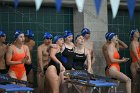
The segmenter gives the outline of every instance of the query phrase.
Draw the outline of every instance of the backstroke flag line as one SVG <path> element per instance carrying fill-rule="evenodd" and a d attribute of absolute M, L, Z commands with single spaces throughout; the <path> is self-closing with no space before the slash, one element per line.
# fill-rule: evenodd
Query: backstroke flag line
<path fill-rule="evenodd" d="M 62 3 L 62 0 L 56 0 L 56 8 L 58 12 L 60 12 Z"/>
<path fill-rule="evenodd" d="M 37 12 L 39 10 L 43 1 L 44 0 L 35 0 L 36 10 Z"/>
<path fill-rule="evenodd" d="M 115 18 L 117 14 L 119 8 L 120 0 L 110 0 L 111 7 L 113 16 L 113 18 Z M 136 0 L 127 0 L 129 14 L 131 19 L 133 17 L 136 4 Z M 84 8 L 84 6 L 85 0 L 75 0 L 78 11 L 79 12 L 83 12 Z M 99 15 L 101 5 L 103 0 L 93 0 L 95 4 L 96 10 L 97 15 Z M 56 2 L 56 8 L 58 12 L 61 11 L 62 4 L 62 0 L 55 0 Z M 38 11 L 40 8 L 43 1 L 44 0 L 35 0 L 36 11 Z M 19 1 L 21 0 L 14 0 L 14 4 L 15 8 L 17 8 L 19 4 Z"/>
<path fill-rule="evenodd" d="M 94 0 L 95 4 L 96 10 L 97 15 L 99 15 L 100 8 L 101 6 L 102 0 Z"/>
<path fill-rule="evenodd" d="M 110 0 L 112 12 L 113 14 L 113 18 L 115 18 L 117 14 L 120 2 L 120 0 Z"/>
<path fill-rule="evenodd" d="M 85 0 L 75 0 L 77 6 L 78 12 L 83 12 L 84 4 Z"/>
<path fill-rule="evenodd" d="M 136 0 L 127 0 L 128 5 L 128 9 L 130 17 L 131 19 L 133 16 L 135 8 Z"/>
<path fill-rule="evenodd" d="M 19 2 L 19 0 L 14 0 L 15 9 L 16 7 L 17 9 Z"/>

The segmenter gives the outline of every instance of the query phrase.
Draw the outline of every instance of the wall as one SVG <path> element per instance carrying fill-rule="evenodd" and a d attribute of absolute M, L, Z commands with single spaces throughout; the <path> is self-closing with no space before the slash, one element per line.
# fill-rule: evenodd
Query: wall
<path fill-rule="evenodd" d="M 67 4 L 68 6 L 66 7 L 72 7 L 73 9 L 73 23 L 74 25 L 69 27 L 73 27 L 74 33 L 75 35 L 80 33 L 82 28 L 85 27 L 89 28 L 91 31 L 91 39 L 93 40 L 94 44 L 94 48 L 96 56 L 96 62 L 94 66 L 94 71 L 95 73 L 104 74 L 104 70 L 105 64 L 103 56 L 101 51 L 101 47 L 104 41 L 104 35 L 107 31 L 108 27 L 107 29 L 107 1 L 105 0 L 103 0 L 102 6 L 101 8 L 100 15 L 98 18 L 96 15 L 95 6 L 94 8 L 93 2 L 92 0 L 88 0 L 85 2 L 84 11 L 83 13 L 79 13 L 77 10 L 74 0 L 63 0 L 63 6 L 64 8 Z M 43 0 L 43 4 L 41 8 L 38 12 L 45 11 L 41 9 L 45 7 L 46 7 L 46 10 L 49 5 L 52 6 L 54 6 L 53 0 Z M 32 13 L 32 11 L 35 12 L 35 8 L 33 0 L 20 0 L 19 6 L 25 3 L 28 3 L 28 5 L 34 7 L 34 10 L 30 10 Z M 14 3 L 13 2 L 13 0 L 3 0 L 0 2 L 4 5 L 8 2 Z M 43 25 L 43 27 L 49 27 L 51 25 L 47 24 L 49 25 L 45 24 L 47 25 Z M 43 13 L 42 13 L 41 12 L 42 18 L 45 16 Z M 40 19 L 41 20 L 40 24 L 42 24 L 43 20 L 43 19 Z M 22 9 L 17 8 L 17 10 L 22 11 Z M 48 29 L 50 30 L 54 29 L 55 26 L 54 25 L 52 29 Z M 21 23 L 21 25 L 20 27 L 24 28 Z M 57 12 L 55 11 L 48 11 L 51 12 Z M 61 22 L 63 20 L 57 20 Z M 58 28 L 57 24 L 53 24 L 57 26 Z M 26 20 L 26 18 L 22 20 Z M 57 16 L 61 16 L 61 13 L 60 15 Z M 54 32 L 53 30 L 52 32 Z M 39 36 L 38 38 L 40 38 Z"/>
<path fill-rule="evenodd" d="M 94 49 L 96 58 L 96 62 L 93 67 L 94 69 L 94 73 L 104 75 L 105 61 L 103 57 L 102 50 L 102 46 L 105 40 L 104 37 L 105 34 L 108 30 L 108 25 L 107 27 L 108 22 L 107 17 L 107 1 L 105 0 L 103 0 L 101 7 L 101 9 L 98 17 L 96 14 L 95 7 L 93 6 L 95 6 L 92 1 L 93 0 L 87 0 L 86 4 L 85 2 L 84 17 L 84 27 L 88 27 L 91 31 L 91 39 L 93 40 L 94 44 Z"/>
<path fill-rule="evenodd" d="M 102 3 L 99 16 L 96 15 L 95 6 L 93 2 L 93 0 L 86 0 L 83 13 L 80 13 L 78 12 L 76 7 L 75 0 L 61 0 L 63 1 L 62 6 L 65 7 L 72 7 L 73 9 L 73 30 L 75 35 L 76 35 L 80 33 L 82 28 L 85 27 L 89 28 L 91 31 L 91 39 L 93 40 L 94 44 L 94 48 L 96 56 L 96 62 L 94 66 L 94 72 L 100 74 L 104 74 L 105 61 L 102 54 L 101 48 L 104 42 L 105 42 L 104 35 L 108 30 L 108 26 L 107 9 L 107 5 L 110 5 L 109 0 L 103 0 L 103 3 Z M 54 0 L 43 0 L 43 5 L 41 6 L 55 6 Z M 28 3 L 28 4 L 33 6 L 34 8 L 33 12 L 34 10 L 35 12 L 34 0 L 20 0 L 20 4 Z M 1 0 L 0 3 L 3 4 L 7 3 L 8 2 L 12 2 L 13 4 L 13 0 Z M 122 0 L 120 5 L 122 6 L 126 6 L 124 7 L 127 8 L 126 5 L 126 0 Z M 137 0 L 137 2 L 136 4 L 138 8 L 140 0 Z"/>

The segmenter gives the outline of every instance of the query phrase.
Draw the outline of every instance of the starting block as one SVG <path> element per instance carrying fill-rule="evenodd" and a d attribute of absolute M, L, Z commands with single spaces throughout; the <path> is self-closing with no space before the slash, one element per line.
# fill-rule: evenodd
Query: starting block
<path fill-rule="evenodd" d="M 18 91 L 19 92 L 23 92 L 32 93 L 33 89 L 34 88 L 30 88 L 28 87 L 15 84 L 8 84 L 4 85 L 0 84 L 0 91 L 3 91 L 1 92 L 0 93 L 4 93 L 17 92 Z"/>
<path fill-rule="evenodd" d="M 99 92 L 97 93 L 101 93 L 101 89 L 104 87 L 108 87 L 109 88 L 108 93 L 110 93 L 112 88 L 113 90 L 114 88 L 115 93 L 116 91 L 116 87 L 120 86 L 119 85 L 118 83 L 112 82 L 111 78 L 103 77 L 104 76 L 92 75 L 92 76 L 87 73 L 89 72 L 85 71 L 81 71 L 83 70 L 79 71 L 75 70 L 76 71 L 68 71 L 64 73 L 64 75 L 69 77 L 70 78 L 66 80 L 66 82 L 72 84 L 72 86 L 79 92 L 77 93 L 82 93 L 81 90 L 80 88 L 79 90 L 79 86 L 84 86 L 88 88 L 89 88 L 90 92 L 89 90 L 89 93 L 93 93 L 93 90 L 97 90 Z"/>

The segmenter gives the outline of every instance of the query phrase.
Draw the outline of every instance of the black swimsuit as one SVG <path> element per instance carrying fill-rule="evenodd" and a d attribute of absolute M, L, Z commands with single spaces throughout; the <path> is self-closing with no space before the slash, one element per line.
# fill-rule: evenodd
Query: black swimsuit
<path fill-rule="evenodd" d="M 28 75 L 32 68 L 32 64 L 28 65 L 29 64 L 24 64 L 26 71 L 26 75 Z"/>
<path fill-rule="evenodd" d="M 74 57 L 73 62 L 74 60 L 73 64 L 73 68 L 76 70 L 85 70 L 85 65 L 84 64 L 87 57 L 85 54 L 85 50 L 84 48 L 84 53 L 82 53 L 84 54 L 74 53 Z"/>
<path fill-rule="evenodd" d="M 57 75 L 59 75 L 60 71 L 60 64 L 56 62 L 51 59 L 50 63 L 48 64 L 48 68 L 50 65 L 54 65 L 55 66 L 57 71 Z M 62 56 L 61 52 L 57 52 L 59 53 L 55 53 L 57 54 L 55 55 L 58 60 L 61 61 L 61 54 Z"/>
<path fill-rule="evenodd" d="M 110 66 L 107 65 L 105 68 L 105 73 L 109 68 Z"/>
<path fill-rule="evenodd" d="M 69 49 L 65 47 L 64 51 L 62 52 L 61 61 L 66 70 L 71 70 L 72 68 L 73 59 L 74 53 L 73 49 Z"/>

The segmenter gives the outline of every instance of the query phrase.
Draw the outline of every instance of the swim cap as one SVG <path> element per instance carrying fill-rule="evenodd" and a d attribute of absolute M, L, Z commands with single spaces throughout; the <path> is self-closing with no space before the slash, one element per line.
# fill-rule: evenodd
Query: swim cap
<path fill-rule="evenodd" d="M 53 42 L 56 43 L 60 38 L 64 38 L 60 35 L 56 35 L 54 38 Z"/>
<path fill-rule="evenodd" d="M 33 39 L 34 35 L 35 34 L 31 31 L 33 30 L 27 30 L 25 34 L 28 38 Z"/>
<path fill-rule="evenodd" d="M 134 33 L 139 30 L 137 29 L 132 29 L 130 33 L 130 37 L 133 38 Z"/>
<path fill-rule="evenodd" d="M 105 35 L 106 41 L 108 39 L 110 32 L 107 32 Z"/>
<path fill-rule="evenodd" d="M 73 33 L 71 31 L 67 30 L 65 30 L 64 33 L 64 38 L 67 38 L 69 36 L 73 36 Z"/>
<path fill-rule="evenodd" d="M 46 39 L 52 39 L 53 38 L 52 34 L 48 33 L 50 32 L 45 32 L 43 38 Z"/>
<path fill-rule="evenodd" d="M 112 32 L 113 33 L 110 33 L 107 40 L 111 41 L 111 40 L 115 35 L 116 37 L 116 34 Z"/>
<path fill-rule="evenodd" d="M 86 34 L 90 34 L 90 30 L 87 28 L 83 28 L 81 32 L 82 36 L 85 36 Z"/>
<path fill-rule="evenodd" d="M 17 39 L 20 34 L 24 34 L 19 30 L 16 30 L 15 35 L 14 33 L 14 38 Z"/>
<path fill-rule="evenodd" d="M 0 31 L 0 37 L 3 37 L 7 35 L 2 31 Z"/>

